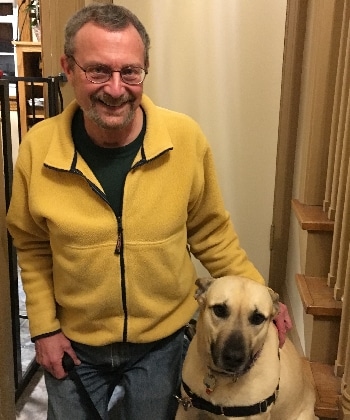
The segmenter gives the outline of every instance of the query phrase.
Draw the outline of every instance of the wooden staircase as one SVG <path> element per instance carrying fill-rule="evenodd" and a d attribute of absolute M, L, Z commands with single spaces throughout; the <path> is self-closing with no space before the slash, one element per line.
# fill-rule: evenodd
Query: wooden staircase
<path fill-rule="evenodd" d="M 350 1 L 315 1 L 287 0 L 286 38 L 284 56 L 277 165 L 274 226 L 279 236 L 273 239 L 274 263 L 276 254 L 281 257 L 281 265 L 285 274 L 286 297 L 291 300 L 290 308 L 296 322 L 295 344 L 301 344 L 301 349 L 308 360 L 308 370 L 316 386 L 317 398 L 315 412 L 322 420 L 338 418 L 342 420 L 350 420 L 350 335 L 350 280 L 348 269 L 350 234 L 350 174 L 349 169 L 350 149 L 349 136 L 350 118 L 349 107 Z M 275 251 L 287 229 L 289 233 L 287 250 Z M 292 200 L 293 217 L 289 220 L 289 201 L 294 194 L 301 200 Z M 278 285 L 279 279 L 271 274 L 271 279 Z M 344 300 L 343 307 L 332 300 Z"/>
<path fill-rule="evenodd" d="M 299 223 L 302 255 L 301 256 L 303 274 L 296 274 L 296 283 L 304 310 L 305 342 L 305 351 L 304 368 L 314 384 L 316 391 L 316 398 L 315 413 L 320 420 L 339 419 L 339 405 L 341 390 L 341 379 L 335 375 L 334 365 L 337 355 L 340 322 L 342 309 L 342 303 L 333 298 L 333 289 L 327 285 L 327 278 L 330 260 L 330 247 L 332 243 L 333 227 L 333 222 L 329 221 L 323 211 L 321 206 L 307 206 L 302 204 L 297 200 L 293 200 L 292 205 L 293 211 Z"/>

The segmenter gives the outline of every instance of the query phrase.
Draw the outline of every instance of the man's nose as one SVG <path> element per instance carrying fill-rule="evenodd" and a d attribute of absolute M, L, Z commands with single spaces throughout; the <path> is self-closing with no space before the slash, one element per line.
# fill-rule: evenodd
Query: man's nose
<path fill-rule="evenodd" d="M 121 76 L 119 71 L 116 71 L 112 72 L 111 77 L 106 84 L 106 90 L 109 89 L 107 93 L 111 92 L 113 97 L 114 96 L 120 92 L 125 90 L 125 83 L 122 81 Z"/>

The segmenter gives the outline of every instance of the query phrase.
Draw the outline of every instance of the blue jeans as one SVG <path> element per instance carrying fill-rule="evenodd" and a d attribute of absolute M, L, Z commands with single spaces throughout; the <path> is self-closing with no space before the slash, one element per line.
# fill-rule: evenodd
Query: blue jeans
<path fill-rule="evenodd" d="M 178 404 L 174 396 L 179 390 L 182 364 L 184 333 L 182 329 L 172 335 L 156 342 L 144 344 L 120 343 L 97 347 L 84 345 L 72 341 L 73 347 L 82 363 L 76 369 L 83 383 L 101 416 L 105 420 L 109 419 L 122 420 L 174 420 Z M 89 420 L 89 413 L 81 399 L 75 383 L 69 378 L 58 380 L 45 371 L 45 379 L 48 395 L 48 420 Z M 113 408 L 108 410 L 110 399 L 115 389 L 122 391 L 123 397 L 119 399 Z"/>

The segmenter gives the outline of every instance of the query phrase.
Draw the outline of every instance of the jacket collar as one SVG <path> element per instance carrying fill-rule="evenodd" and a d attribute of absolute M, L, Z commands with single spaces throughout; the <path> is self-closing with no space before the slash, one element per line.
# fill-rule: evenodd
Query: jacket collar
<path fill-rule="evenodd" d="M 54 118 L 57 122 L 56 124 L 51 124 L 52 131 L 50 145 L 45 160 L 45 165 L 49 167 L 70 171 L 73 164 L 83 172 L 89 171 L 89 169 L 81 157 L 76 155 L 75 149 L 71 132 L 71 124 L 74 115 L 79 106 L 74 99 L 65 109 L 62 113 Z M 143 146 L 136 156 L 133 168 L 154 158 L 173 148 L 173 144 L 166 125 L 159 112 L 159 108 L 145 95 L 143 95 L 141 105 L 145 112 L 146 118 L 146 132 Z"/>

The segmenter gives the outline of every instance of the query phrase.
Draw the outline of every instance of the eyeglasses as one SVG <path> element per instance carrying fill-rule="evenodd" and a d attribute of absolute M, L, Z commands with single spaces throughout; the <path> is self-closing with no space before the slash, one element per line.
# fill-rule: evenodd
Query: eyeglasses
<path fill-rule="evenodd" d="M 146 77 L 147 71 L 140 67 L 128 66 L 123 68 L 119 70 L 113 70 L 109 67 L 105 65 L 101 64 L 90 65 L 84 69 L 81 65 L 79 65 L 73 56 L 69 56 L 81 70 L 85 73 L 86 79 L 92 83 L 101 84 L 109 81 L 115 71 L 116 72 L 120 73 L 121 80 L 125 83 L 129 85 L 138 85 L 142 83 Z"/>

